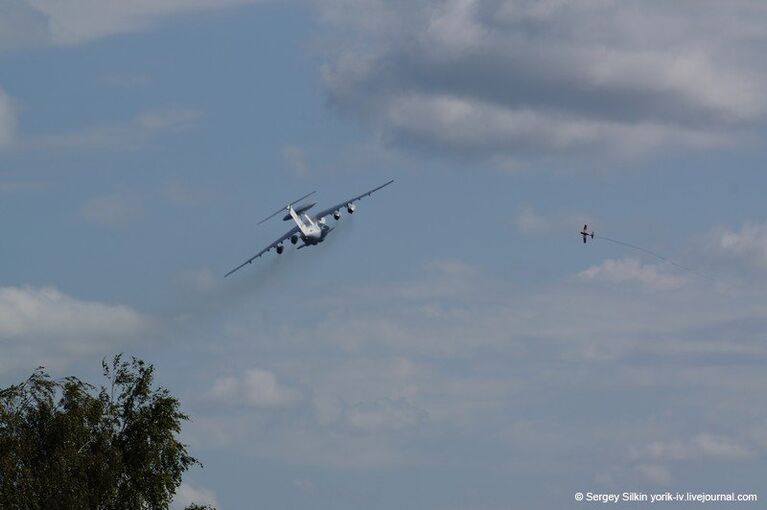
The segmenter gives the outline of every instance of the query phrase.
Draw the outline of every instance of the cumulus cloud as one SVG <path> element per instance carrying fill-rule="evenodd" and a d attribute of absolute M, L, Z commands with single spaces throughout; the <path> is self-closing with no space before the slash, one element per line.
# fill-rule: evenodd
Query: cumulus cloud
<path fill-rule="evenodd" d="M 733 143 L 764 122 L 767 103 L 760 91 L 767 83 L 767 68 L 761 56 L 767 43 L 767 32 L 763 28 L 767 10 L 761 1 L 742 1 L 736 8 L 711 0 L 675 3 L 605 0 L 577 2 L 542 2 L 527 0 L 448 0 L 383 1 L 314 0 L 327 29 L 329 44 L 324 79 L 332 103 L 341 110 L 366 121 L 390 141 L 431 150 L 492 158 L 531 154 L 588 152 L 634 155 L 669 147 L 708 148 Z M 689 17 L 690 8 L 699 15 Z"/>
<path fill-rule="evenodd" d="M 629 124 L 607 120 L 594 120 L 579 116 L 539 111 L 526 107 L 500 109 L 492 103 L 446 95 L 432 96 L 414 95 L 393 100 L 386 110 L 383 120 L 397 141 L 421 143 L 472 155 L 503 154 L 526 154 L 547 151 L 570 151 L 578 149 L 605 149 L 625 155 L 644 152 L 662 145 L 675 146 L 714 147 L 728 142 L 729 136 L 722 133 L 717 134 L 678 126 L 673 127 L 651 122 Z"/>
<path fill-rule="evenodd" d="M 683 277 L 665 272 L 658 265 L 648 264 L 643 264 L 636 258 L 624 258 L 622 259 L 606 259 L 602 264 L 590 267 L 578 274 L 579 278 L 586 280 L 601 281 L 613 283 L 637 283 L 647 288 L 662 290 L 677 289 L 687 281 Z"/>
<path fill-rule="evenodd" d="M 737 262 L 746 269 L 767 270 L 767 224 L 753 223 L 745 223 L 739 231 L 728 227 L 721 227 L 712 233 L 710 246 L 714 254 L 722 258 Z"/>
<path fill-rule="evenodd" d="M 692 281 L 671 292 L 629 292 L 621 285 L 586 285 L 568 278 L 533 289 L 487 275 L 483 268 L 458 259 L 434 260 L 412 279 L 342 285 L 333 292 L 302 287 L 304 297 L 269 295 L 274 310 L 291 310 L 282 321 L 273 310 L 269 321 L 248 311 L 227 321 L 228 346 L 247 345 L 237 356 L 256 355 L 279 367 L 277 385 L 290 380 L 305 390 L 288 412 L 266 414 L 242 398 L 242 373 L 216 382 L 223 402 L 238 402 L 235 406 L 209 406 L 218 415 L 194 424 L 197 444 L 219 444 L 290 464 L 335 467 L 445 465 L 450 462 L 538 474 L 543 481 L 586 460 L 595 472 L 582 474 L 587 481 L 602 472 L 612 473 L 618 488 L 640 481 L 662 486 L 669 483 L 677 462 L 697 461 L 684 466 L 686 476 L 692 469 L 714 469 L 724 461 L 752 458 L 758 441 L 736 431 L 763 428 L 767 415 L 753 406 L 767 380 L 762 366 L 767 354 L 762 337 L 767 318 L 762 304 L 764 291 L 759 285 L 747 292 L 723 295 L 701 282 Z M 705 423 L 713 433 L 701 433 L 700 424 Z M 260 327 L 262 341 L 251 333 Z"/>
<path fill-rule="evenodd" d="M 301 400 L 302 396 L 301 392 L 297 390 L 278 383 L 276 376 L 271 371 L 255 368 L 251 368 L 240 376 L 229 376 L 218 379 L 206 395 L 209 400 L 230 404 L 243 404 L 257 408 L 277 408 L 289 406 Z"/>
<path fill-rule="evenodd" d="M 60 365 L 71 361 L 79 356 L 94 352 L 99 353 L 124 341 L 137 338 L 151 328 L 152 320 L 127 306 L 80 300 L 51 287 L 39 288 L 26 287 L 0 287 L 0 341 L 4 346 L 4 355 L 0 364 L 0 371 L 11 366 L 18 368 L 26 364 Z"/>

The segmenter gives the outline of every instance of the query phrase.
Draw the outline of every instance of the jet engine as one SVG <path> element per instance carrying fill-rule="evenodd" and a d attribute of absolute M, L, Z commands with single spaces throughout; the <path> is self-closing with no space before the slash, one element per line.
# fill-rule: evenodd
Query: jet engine
<path fill-rule="evenodd" d="M 298 235 L 294 234 L 290 239 L 291 243 L 294 245 L 297 243 L 299 238 Z"/>
<path fill-rule="evenodd" d="M 341 218 L 341 214 L 339 210 L 336 210 L 333 212 L 333 216 L 335 220 L 339 220 Z"/>
<path fill-rule="evenodd" d="M 356 205 L 352 203 L 348 203 L 350 204 L 347 204 L 347 210 L 350 214 L 354 213 L 355 209 L 356 209 Z"/>
<path fill-rule="evenodd" d="M 276 247 L 276 251 L 278 254 L 282 254 L 284 250 L 284 245 L 281 243 L 279 243 Z"/>

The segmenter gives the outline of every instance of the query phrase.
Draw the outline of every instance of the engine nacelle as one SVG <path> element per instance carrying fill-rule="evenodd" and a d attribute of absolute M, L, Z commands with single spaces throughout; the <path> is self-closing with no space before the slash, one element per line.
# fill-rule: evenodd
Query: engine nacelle
<path fill-rule="evenodd" d="M 297 243 L 299 238 L 297 234 L 296 236 L 295 233 L 290 239 L 291 243 L 294 245 Z"/>
<path fill-rule="evenodd" d="M 281 243 L 280 243 L 276 246 L 276 250 L 278 254 L 282 254 L 284 250 L 284 245 Z"/>
<path fill-rule="evenodd" d="M 356 209 L 356 205 L 352 203 L 348 203 L 350 204 L 347 204 L 347 210 L 351 215 Z"/>
<path fill-rule="evenodd" d="M 339 210 L 336 210 L 333 212 L 333 216 L 335 220 L 339 220 L 341 218 L 341 214 Z"/>

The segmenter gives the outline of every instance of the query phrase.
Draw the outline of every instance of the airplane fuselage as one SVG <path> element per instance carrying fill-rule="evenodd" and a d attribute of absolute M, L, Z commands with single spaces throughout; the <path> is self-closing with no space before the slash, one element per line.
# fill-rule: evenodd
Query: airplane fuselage
<path fill-rule="evenodd" d="M 324 219 L 316 220 L 308 214 L 299 215 L 290 207 L 288 211 L 299 229 L 301 238 L 305 246 L 315 245 L 323 241 L 325 237 L 332 229 L 326 225 Z"/>

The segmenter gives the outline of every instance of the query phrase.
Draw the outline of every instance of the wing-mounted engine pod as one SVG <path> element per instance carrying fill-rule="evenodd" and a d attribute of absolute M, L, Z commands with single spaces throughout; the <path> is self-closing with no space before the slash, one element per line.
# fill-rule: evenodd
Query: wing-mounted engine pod
<path fill-rule="evenodd" d="M 290 241 L 294 246 L 298 241 L 298 235 L 295 235 L 295 234 L 291 236 Z"/>
<path fill-rule="evenodd" d="M 353 214 L 356 209 L 356 205 L 352 203 L 348 203 L 346 207 L 349 214 Z"/>
<path fill-rule="evenodd" d="M 284 245 L 281 243 L 279 243 L 276 247 L 276 251 L 278 254 L 282 254 L 284 250 Z"/>
<path fill-rule="evenodd" d="M 335 220 L 339 220 L 341 218 L 341 214 L 339 210 L 336 210 L 333 212 L 333 216 Z"/>

